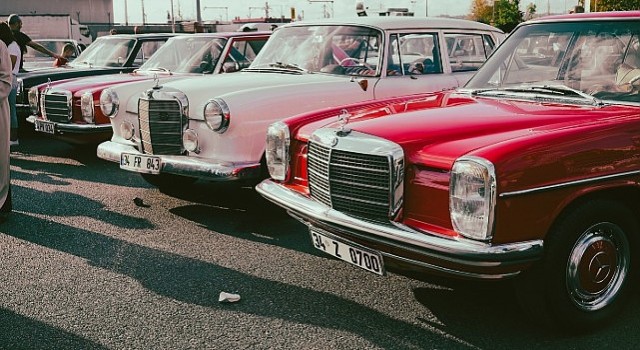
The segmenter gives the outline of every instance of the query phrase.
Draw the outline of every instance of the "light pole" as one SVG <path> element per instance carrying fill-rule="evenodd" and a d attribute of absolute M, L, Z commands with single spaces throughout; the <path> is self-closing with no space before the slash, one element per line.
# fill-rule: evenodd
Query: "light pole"
<path fill-rule="evenodd" d="M 172 33 L 175 33 L 175 24 L 174 9 L 174 5 L 173 0 L 171 0 L 171 19 L 172 29 Z"/>

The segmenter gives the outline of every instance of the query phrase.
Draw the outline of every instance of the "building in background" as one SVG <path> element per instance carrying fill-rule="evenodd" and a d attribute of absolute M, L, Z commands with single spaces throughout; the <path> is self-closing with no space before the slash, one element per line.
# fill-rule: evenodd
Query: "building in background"
<path fill-rule="evenodd" d="M 32 0 L 10 1 L 0 1 L 0 14 L 10 14 L 15 13 L 20 15 L 29 14 L 61 14 L 70 15 L 72 19 L 84 24 L 92 24 L 96 23 L 105 24 L 109 24 L 113 23 L 113 0 L 60 0 L 52 1 Z"/>

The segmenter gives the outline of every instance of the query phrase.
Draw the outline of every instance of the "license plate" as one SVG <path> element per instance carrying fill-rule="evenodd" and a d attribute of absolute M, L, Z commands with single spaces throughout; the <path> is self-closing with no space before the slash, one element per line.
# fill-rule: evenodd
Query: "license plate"
<path fill-rule="evenodd" d="M 159 174 L 162 164 L 160 157 L 134 154 L 122 153 L 120 163 L 120 168 L 131 171 L 154 174 Z"/>
<path fill-rule="evenodd" d="M 326 233 L 314 227 L 310 227 L 310 233 L 313 245 L 315 248 L 346 262 L 376 274 L 381 275 L 385 275 L 382 256 L 379 252 L 368 250 L 343 241 L 334 239 Z"/>
<path fill-rule="evenodd" d="M 55 132 L 55 125 L 53 122 L 36 119 L 34 124 L 35 126 L 35 130 L 39 132 L 49 133 L 50 134 L 54 134 Z"/>

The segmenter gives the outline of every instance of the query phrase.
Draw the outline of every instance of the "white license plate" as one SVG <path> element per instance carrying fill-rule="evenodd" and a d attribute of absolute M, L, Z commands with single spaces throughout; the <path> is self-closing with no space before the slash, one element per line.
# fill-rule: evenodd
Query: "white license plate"
<path fill-rule="evenodd" d="M 56 133 L 55 132 L 55 125 L 53 122 L 40 120 L 39 119 L 35 119 L 35 123 L 34 123 L 36 131 L 41 132 L 52 134 Z"/>
<path fill-rule="evenodd" d="M 160 157 L 135 154 L 121 153 L 120 168 L 131 171 L 154 174 L 159 174 L 162 164 Z"/>
<path fill-rule="evenodd" d="M 320 250 L 339 259 L 379 275 L 385 275 L 382 257 L 380 253 L 358 247 L 353 244 L 347 243 L 341 240 L 336 240 L 325 233 L 314 227 L 310 227 L 310 233 L 313 244 L 315 248 Z"/>

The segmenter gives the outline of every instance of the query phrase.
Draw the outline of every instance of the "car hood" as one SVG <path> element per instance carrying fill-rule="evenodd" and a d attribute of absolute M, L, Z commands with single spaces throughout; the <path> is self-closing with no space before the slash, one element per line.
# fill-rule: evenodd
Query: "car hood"
<path fill-rule="evenodd" d="M 74 78 L 51 83 L 50 87 L 57 90 L 65 90 L 73 93 L 76 92 L 89 89 L 103 89 L 115 84 L 144 80 L 153 79 L 155 75 L 142 73 L 120 73 L 118 74 L 112 74 L 97 76 Z M 168 74 L 160 74 L 157 76 L 164 76 Z"/>
<path fill-rule="evenodd" d="M 427 166 L 449 169 L 457 158 L 484 147 L 538 133 L 546 133 L 593 123 L 602 123 L 615 118 L 638 117 L 640 108 L 631 106 L 612 106 L 598 107 L 578 105 L 542 103 L 533 102 L 501 100 L 486 98 L 477 98 L 457 93 L 433 95 L 438 103 L 428 103 L 422 108 L 407 112 L 402 111 L 401 104 L 387 108 L 384 117 L 379 111 L 375 119 L 366 115 L 376 112 L 371 110 L 356 116 L 344 127 L 366 134 L 377 136 L 394 142 L 402 146 L 410 157 L 409 162 L 423 164 Z M 329 126 L 338 127 L 338 123 L 333 123 Z"/>
<path fill-rule="evenodd" d="M 242 72 L 230 74 L 224 74 L 173 81 L 161 84 L 163 92 L 178 91 L 186 94 L 190 107 L 189 112 L 191 118 L 202 119 L 203 107 L 206 102 L 213 98 L 220 98 L 227 104 L 234 118 L 244 116 L 263 120 L 280 119 L 302 112 L 330 106 L 371 99 L 373 98 L 373 83 L 369 83 L 368 92 L 361 88 L 357 82 L 346 77 L 323 74 L 297 74 Z M 134 101 L 130 101 L 127 110 L 135 110 Z"/>
<path fill-rule="evenodd" d="M 224 74 L 213 77 L 208 76 L 191 79 L 187 81 L 182 80 L 164 84 L 164 86 L 182 91 L 190 97 L 203 95 L 207 98 L 216 97 L 225 97 L 223 96 L 241 93 L 252 94 L 251 90 L 268 87 L 280 87 L 293 84 L 298 85 L 302 85 L 317 82 L 344 81 L 348 79 L 344 77 L 322 74 L 304 74 L 282 73 L 252 72 L 240 72 L 232 74 Z M 211 78 L 216 79 L 214 84 L 209 84 Z"/>

